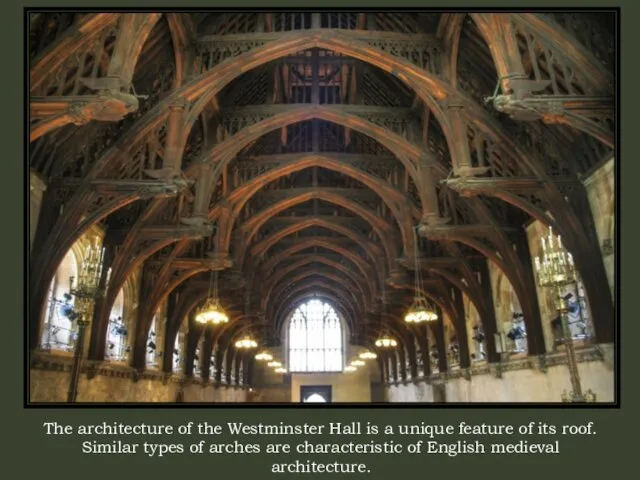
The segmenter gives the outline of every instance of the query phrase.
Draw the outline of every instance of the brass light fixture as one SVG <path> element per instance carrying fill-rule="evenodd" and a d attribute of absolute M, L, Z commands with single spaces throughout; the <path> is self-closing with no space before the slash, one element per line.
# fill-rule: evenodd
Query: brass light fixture
<path fill-rule="evenodd" d="M 416 226 L 413 230 L 414 244 L 414 271 L 415 275 L 414 284 L 414 299 L 405 316 L 405 322 L 410 323 L 432 322 L 437 320 L 438 316 L 435 310 L 424 296 L 423 293 L 422 275 L 419 257 L 419 245 Z"/>
<path fill-rule="evenodd" d="M 212 271 L 211 277 L 213 281 L 210 283 L 209 294 L 205 303 L 201 308 L 197 310 L 195 317 L 195 321 L 201 324 L 208 325 L 215 325 L 228 323 L 229 318 L 220 304 L 218 293 L 218 271 Z"/>
<path fill-rule="evenodd" d="M 373 352 L 369 351 L 365 351 L 365 352 L 359 354 L 359 358 L 363 360 L 368 360 L 375 359 L 377 358 L 377 354 Z"/>
<path fill-rule="evenodd" d="M 269 353 L 264 350 L 259 353 L 255 355 L 255 359 L 259 361 L 268 361 L 266 362 L 273 360 L 273 356 Z"/>
<path fill-rule="evenodd" d="M 366 364 L 367 363 L 362 360 L 358 359 L 351 361 L 351 366 L 358 367 L 366 365 Z"/>
<path fill-rule="evenodd" d="M 386 348 L 392 348 L 397 346 L 397 341 L 389 335 L 386 334 L 376 340 L 375 344 L 377 347 Z"/>
<path fill-rule="evenodd" d="M 287 373 L 287 372 L 286 368 L 280 367 L 279 367 L 274 370 L 277 373 L 283 373 L 281 374 Z"/>
<path fill-rule="evenodd" d="M 257 347 L 258 345 L 257 343 L 250 334 L 247 334 L 239 340 L 235 342 L 235 347 L 239 349 L 252 349 Z"/>
<path fill-rule="evenodd" d="M 235 347 L 239 349 L 243 349 L 247 350 L 259 347 L 258 344 L 251 334 L 251 327 L 249 326 L 248 332 L 239 340 L 235 342 Z M 250 292 L 248 289 L 245 293 L 245 318 L 249 318 L 250 314 Z"/>
<path fill-rule="evenodd" d="M 542 257 L 535 257 L 536 278 L 540 287 L 546 287 L 554 290 L 556 295 L 556 307 L 560 316 L 562 331 L 568 359 L 568 363 L 572 389 L 570 393 L 565 391 L 561 397 L 562 401 L 578 403 L 596 401 L 596 395 L 590 390 L 582 392 L 580 379 L 572 336 L 568 322 L 568 314 L 569 310 L 568 301 L 564 297 L 562 288 L 576 282 L 576 271 L 572 255 L 563 248 L 560 235 L 554 240 L 554 234 L 550 226 L 548 238 L 541 238 L 542 248 Z"/>
<path fill-rule="evenodd" d="M 357 367 L 351 365 L 347 365 L 349 366 L 344 367 L 343 371 L 347 373 L 354 372 L 357 370 Z"/>
<path fill-rule="evenodd" d="M 277 368 L 282 367 L 282 363 L 278 361 L 273 360 L 268 362 L 267 366 Z"/>

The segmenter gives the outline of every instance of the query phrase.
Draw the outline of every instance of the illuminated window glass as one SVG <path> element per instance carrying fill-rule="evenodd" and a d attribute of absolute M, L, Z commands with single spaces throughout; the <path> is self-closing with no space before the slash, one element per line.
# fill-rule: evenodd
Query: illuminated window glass
<path fill-rule="evenodd" d="M 296 309 L 289 324 L 289 372 L 330 372 L 343 371 L 343 336 L 341 324 L 336 312 L 329 304 L 316 300 L 311 300 Z"/>

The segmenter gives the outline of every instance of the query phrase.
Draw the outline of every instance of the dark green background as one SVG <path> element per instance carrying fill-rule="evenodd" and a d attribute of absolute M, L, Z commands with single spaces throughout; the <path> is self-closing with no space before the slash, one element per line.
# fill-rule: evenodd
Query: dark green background
<path fill-rule="evenodd" d="M 477 479 L 494 477 L 609 478 L 615 475 L 627 476 L 625 462 L 635 471 L 637 411 L 636 354 L 633 349 L 639 325 L 631 302 L 624 303 L 622 331 L 628 348 L 622 350 L 622 409 L 510 408 L 506 407 L 469 409 L 432 407 L 400 408 L 393 407 L 348 409 L 218 408 L 203 409 L 163 408 L 92 408 L 23 409 L 25 354 L 24 346 L 24 280 L 28 266 L 20 254 L 28 243 L 25 221 L 26 158 L 23 149 L 24 38 L 23 4 L 4 0 L 0 16 L 4 65 L 1 74 L 4 114 L 2 152 L 4 221 L 2 243 L 3 322 L 2 339 L 4 373 L 2 395 L 2 456 L 8 475 L 32 478 L 40 477 L 73 479 L 132 478 L 139 476 L 152 479 L 231 476 L 235 478 L 269 475 L 269 465 L 277 458 L 260 455 L 233 456 L 187 455 L 150 459 L 143 456 L 85 456 L 80 453 L 80 438 L 44 436 L 42 422 L 51 421 L 73 424 L 112 421 L 180 424 L 192 420 L 213 423 L 235 421 L 276 423 L 282 420 L 290 422 L 371 421 L 378 424 L 467 422 L 526 423 L 533 420 L 556 424 L 596 422 L 597 435 L 588 437 L 564 437 L 560 456 L 461 456 L 454 458 L 434 456 L 374 456 L 365 460 L 373 470 L 366 478 L 421 478 L 438 475 L 457 478 L 465 474 Z M 622 141 L 620 153 L 622 174 L 620 189 L 623 211 L 631 210 L 637 200 L 638 147 L 634 142 L 638 99 L 638 6 L 629 1 L 622 9 L 621 87 Z M 215 1 L 116 1 L 66 0 L 63 6 L 117 6 L 182 7 L 299 6 L 408 7 L 553 7 L 618 6 L 611 2 L 539 2 L 494 1 L 489 4 L 471 0 L 438 2 L 368 0 L 358 2 L 341 0 L 268 2 L 257 0 Z M 639 223 L 627 216 L 621 226 L 623 261 L 622 278 L 629 287 L 637 268 L 634 235 Z M 54 8 L 61 3 L 38 1 L 28 5 Z M 356 457 L 344 461 L 360 462 Z"/>

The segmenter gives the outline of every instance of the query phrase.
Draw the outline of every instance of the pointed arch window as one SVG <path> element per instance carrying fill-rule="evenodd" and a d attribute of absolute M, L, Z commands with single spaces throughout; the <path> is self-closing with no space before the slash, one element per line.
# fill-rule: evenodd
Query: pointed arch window
<path fill-rule="evenodd" d="M 289 337 L 289 372 L 339 372 L 343 371 L 344 339 L 342 324 L 334 308 L 327 303 L 315 299 L 307 302 L 296 309 L 291 318 L 288 331 Z"/>
<path fill-rule="evenodd" d="M 146 368 L 158 368 L 159 364 L 160 357 L 159 352 L 157 334 L 158 327 L 157 322 L 157 315 L 154 315 L 150 329 L 148 335 L 146 349 Z"/>
<path fill-rule="evenodd" d="M 45 350 L 73 351 L 77 333 L 74 312 L 75 297 L 69 294 L 71 289 L 71 277 L 77 278 L 79 261 L 73 250 L 69 250 L 63 259 L 49 287 L 46 310 L 41 341 L 41 346 Z"/>
<path fill-rule="evenodd" d="M 124 312 L 124 292 L 122 288 L 117 296 L 111 311 L 108 325 L 106 343 L 106 359 L 113 361 L 125 361 L 127 358 L 127 342 L 128 330 L 123 318 Z"/>

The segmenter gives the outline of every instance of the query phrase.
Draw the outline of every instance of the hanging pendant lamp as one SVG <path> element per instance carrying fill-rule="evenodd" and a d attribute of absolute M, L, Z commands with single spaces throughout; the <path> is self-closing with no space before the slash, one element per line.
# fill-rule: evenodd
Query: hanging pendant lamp
<path fill-rule="evenodd" d="M 377 354 L 368 350 L 359 354 L 359 358 L 363 360 L 370 360 L 375 359 L 377 358 Z"/>
<path fill-rule="evenodd" d="M 375 342 L 376 347 L 383 348 L 393 348 L 397 346 L 397 341 L 389 334 L 384 332 Z M 382 295 L 382 316 L 386 315 L 386 302 L 385 289 L 383 284 Z"/>
<path fill-rule="evenodd" d="M 412 323 L 432 322 L 437 320 L 438 316 L 435 310 L 430 304 L 423 294 L 423 287 L 421 269 L 419 258 L 419 245 L 417 233 L 417 228 L 413 228 L 414 246 L 414 271 L 415 275 L 414 284 L 414 299 L 405 316 L 405 322 Z"/>
<path fill-rule="evenodd" d="M 239 340 L 235 342 L 235 347 L 239 349 L 243 349 L 247 350 L 259 347 L 258 344 L 251 334 L 251 326 L 249 326 L 248 332 Z M 249 318 L 250 306 L 250 292 L 248 289 L 245 294 L 245 318 Z"/>
<path fill-rule="evenodd" d="M 397 346 L 397 342 L 394 338 L 387 334 L 385 334 L 376 340 L 375 344 L 377 347 L 384 348 L 393 348 Z"/>
<path fill-rule="evenodd" d="M 273 355 L 272 355 L 265 350 L 264 350 L 259 353 L 255 355 L 255 359 L 259 361 L 268 362 L 272 360 L 273 360 Z"/>
<path fill-rule="evenodd" d="M 195 317 L 196 322 L 206 325 L 215 325 L 227 323 L 229 318 L 220 303 L 218 296 L 218 271 L 212 271 L 208 297 L 203 306 L 197 310 Z"/>

